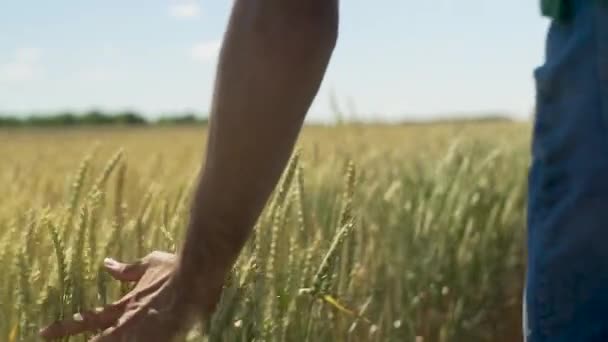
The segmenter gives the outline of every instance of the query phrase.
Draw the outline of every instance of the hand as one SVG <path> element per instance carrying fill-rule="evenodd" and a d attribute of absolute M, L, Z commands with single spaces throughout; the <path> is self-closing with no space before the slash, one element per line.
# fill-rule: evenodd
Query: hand
<path fill-rule="evenodd" d="M 162 252 L 153 252 L 136 263 L 126 264 L 107 258 L 103 261 L 105 268 L 116 280 L 138 282 L 133 290 L 116 302 L 99 309 L 78 314 L 71 319 L 55 322 L 40 331 L 41 336 L 47 339 L 59 338 L 86 332 L 100 332 L 89 342 L 147 341 L 152 342 L 168 342 L 184 328 L 189 328 L 190 320 L 197 309 L 199 314 L 212 308 L 195 308 L 192 290 L 179 285 L 175 277 L 177 262 L 176 255 Z M 207 302 L 215 303 L 218 298 L 207 298 Z M 219 297 L 219 291 L 215 292 L 214 296 Z"/>

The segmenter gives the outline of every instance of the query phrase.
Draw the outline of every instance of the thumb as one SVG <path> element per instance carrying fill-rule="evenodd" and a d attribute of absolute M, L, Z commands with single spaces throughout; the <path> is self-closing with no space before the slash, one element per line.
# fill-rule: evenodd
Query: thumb
<path fill-rule="evenodd" d="M 111 258 L 104 258 L 104 266 L 107 271 L 116 279 L 122 281 L 138 281 L 143 275 L 148 268 L 148 264 L 140 261 L 133 263 L 128 264 L 117 261 Z"/>

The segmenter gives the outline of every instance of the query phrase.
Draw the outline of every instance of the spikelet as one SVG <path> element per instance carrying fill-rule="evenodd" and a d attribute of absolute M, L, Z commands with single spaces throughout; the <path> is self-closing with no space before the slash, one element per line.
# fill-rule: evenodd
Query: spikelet
<path fill-rule="evenodd" d="M 40 240 L 38 234 L 38 226 L 39 228 L 38 221 L 34 218 L 34 214 L 32 211 L 28 226 L 26 230 L 25 243 L 27 254 L 26 256 L 28 265 L 32 265 L 35 261 L 36 253 L 40 248 Z"/>
<path fill-rule="evenodd" d="M 120 230 L 124 224 L 124 218 L 121 205 L 117 204 L 122 202 L 122 194 L 124 186 L 124 176 L 126 165 L 122 163 L 119 170 L 116 182 L 116 192 L 114 218 L 112 222 L 112 227 L 104 248 L 103 257 L 108 256 L 112 249 L 111 243 L 118 243 Z M 106 164 L 103 170 L 95 181 L 91 193 L 91 197 L 97 191 L 100 198 L 97 203 L 104 204 L 105 196 L 105 190 L 106 184 L 112 172 L 119 163 L 124 154 L 123 149 L 118 150 Z"/>
<path fill-rule="evenodd" d="M 280 228 L 281 210 L 280 212 L 280 207 L 275 207 L 270 234 L 270 246 L 267 261 L 266 275 L 268 279 L 275 279 L 276 264 L 277 244 Z"/>
<path fill-rule="evenodd" d="M 246 263 L 243 263 L 242 267 L 239 268 L 240 272 L 239 281 L 239 287 L 244 288 L 248 286 L 253 280 L 255 276 L 256 268 L 256 260 L 255 256 L 251 256 Z"/>
<path fill-rule="evenodd" d="M 182 236 L 184 233 L 184 228 L 188 226 L 185 224 L 180 224 L 184 218 L 188 217 L 187 207 L 188 205 L 188 192 L 181 188 L 178 194 L 175 205 L 173 207 L 173 211 L 172 216 L 169 222 L 169 230 L 175 238 L 177 236 Z M 189 182 L 189 188 L 193 187 L 192 186 L 193 182 Z"/>
<path fill-rule="evenodd" d="M 86 207 L 81 208 L 80 226 L 77 238 L 75 243 L 72 247 L 72 252 L 70 260 L 70 270 L 67 274 L 66 288 L 67 300 L 72 302 L 72 310 L 79 310 L 80 306 L 84 305 L 84 287 L 91 281 L 95 274 L 97 259 L 97 232 L 98 224 L 103 208 L 105 200 L 105 187 L 108 179 L 123 155 L 122 148 L 107 162 L 102 171 L 94 181 L 88 193 Z M 86 160 L 87 169 L 90 159 L 90 155 Z M 100 281 L 98 269 L 97 275 L 98 277 L 98 286 Z M 69 236 L 69 233 L 64 235 L 64 241 L 66 241 L 65 237 Z M 74 277 L 79 278 L 76 283 Z M 68 227 L 71 232 L 71 223 Z M 87 229 L 87 223 L 89 223 L 89 229 Z M 83 284 L 86 280 L 87 284 Z"/>
<path fill-rule="evenodd" d="M 96 179 L 94 183 L 93 188 L 97 188 L 98 190 L 103 192 L 108 179 L 116 166 L 121 159 L 124 154 L 123 149 L 119 149 L 119 151 L 114 154 L 106 164 L 104 168 L 100 174 Z"/>
<path fill-rule="evenodd" d="M 176 251 L 176 243 L 174 238 L 171 234 L 171 233 L 167 228 L 165 225 L 160 225 L 158 229 L 161 233 L 167 244 L 167 249 L 168 247 L 169 251 L 174 252 Z"/>
<path fill-rule="evenodd" d="M 266 320 L 266 329 L 269 329 L 270 336 L 274 336 L 278 325 L 276 320 L 279 311 L 277 306 L 279 302 L 277 298 L 280 292 L 278 291 L 279 281 L 278 272 L 279 272 L 277 255 L 278 241 L 281 229 L 281 220 L 283 213 L 282 206 L 275 206 L 275 212 L 272 224 L 270 248 L 267 263 L 266 275 L 269 280 L 269 297 L 266 303 L 267 305 L 267 311 L 266 316 L 272 319 Z"/>
<path fill-rule="evenodd" d="M 188 187 L 180 186 L 177 193 L 176 200 L 172 209 L 172 213 L 174 217 L 177 215 L 182 211 L 186 204 L 187 193 L 186 188 L 189 189 L 193 188 L 191 183 Z"/>
<path fill-rule="evenodd" d="M 113 220 L 109 234 L 104 244 L 103 253 L 104 256 L 111 256 L 120 259 L 120 257 L 115 257 L 116 254 L 118 242 L 121 238 L 123 227 L 120 227 L 115 220 Z M 102 267 L 99 267 L 97 273 L 97 289 L 98 295 L 104 305 L 107 303 L 107 284 L 108 279 L 107 274 Z M 131 231 L 135 225 L 135 221 L 130 220 L 124 228 L 125 231 Z M 125 285 L 121 285 L 121 293 L 124 294 L 127 289 L 126 283 Z"/>
<path fill-rule="evenodd" d="M 105 203 L 106 187 L 107 180 L 108 180 L 112 172 L 121 159 L 123 155 L 123 150 L 121 149 L 107 162 L 102 171 L 95 180 L 89 192 L 88 196 L 91 202 L 95 202 L 95 209 L 101 211 Z"/>
<path fill-rule="evenodd" d="M 67 272 L 67 265 L 65 251 L 65 247 L 62 240 L 60 235 L 58 229 L 53 222 L 49 222 L 48 227 L 52 242 L 57 264 L 56 268 L 58 273 L 57 275 L 59 283 L 60 302 L 61 304 L 57 319 L 64 319 L 64 311 L 65 303 L 67 299 L 69 289 L 67 283 L 69 280 Z"/>
<path fill-rule="evenodd" d="M 19 314 L 19 334 L 23 340 L 27 333 L 26 331 L 29 320 L 29 310 L 31 303 L 32 297 L 29 278 L 30 276 L 30 265 L 28 264 L 27 249 L 23 247 L 17 257 L 18 282 L 18 286 L 16 290 L 17 306 L 17 311 Z"/>
<path fill-rule="evenodd" d="M 290 192 L 285 201 L 283 206 L 279 207 L 279 222 L 273 224 L 276 228 L 274 245 L 273 260 L 274 264 L 273 266 L 275 277 L 274 286 L 275 292 L 275 296 L 274 300 L 275 304 L 274 315 L 279 320 L 278 316 L 282 315 L 286 308 L 286 296 L 288 292 L 287 283 L 287 278 L 290 272 L 289 268 L 285 268 L 285 258 L 289 259 L 289 255 L 285 256 L 285 253 L 290 253 L 289 239 L 286 239 L 284 232 L 286 227 L 290 226 L 290 214 L 294 200 L 293 192 Z M 289 235 L 295 239 L 294 233 Z M 277 328 L 280 326 L 277 322 L 274 323 L 278 325 Z"/>
<path fill-rule="evenodd" d="M 184 191 L 178 196 L 177 203 L 175 206 L 170 220 L 169 221 L 168 232 L 172 235 L 172 239 L 173 251 L 177 250 L 176 249 L 176 244 L 174 238 L 175 236 L 179 236 L 180 232 L 179 230 L 180 222 L 185 215 L 185 208 L 184 210 L 186 204 L 185 200 Z"/>
<path fill-rule="evenodd" d="M 146 194 L 142 200 L 142 204 L 139 210 L 135 224 L 136 245 L 137 251 L 137 257 L 143 257 L 145 248 L 144 235 L 144 228 L 145 222 L 144 222 L 146 214 L 150 207 L 154 194 L 153 190 L 151 188 Z"/>
<path fill-rule="evenodd" d="M 97 271 L 96 281 L 97 289 L 97 295 L 103 305 L 107 304 L 108 291 L 107 287 L 108 277 L 102 266 L 98 266 Z M 118 233 L 119 228 L 115 221 L 112 221 L 111 227 L 108 235 L 104 245 L 102 255 L 105 257 L 109 257 L 113 255 L 111 254 L 114 240 Z"/>
<path fill-rule="evenodd" d="M 276 193 L 269 209 L 271 221 L 270 242 L 269 253 L 266 262 L 266 268 L 265 273 L 268 280 L 269 287 L 268 300 L 265 307 L 265 314 L 266 318 L 263 322 L 263 335 L 266 340 L 274 334 L 279 325 L 275 320 L 279 314 L 278 306 L 280 301 L 276 297 L 278 292 L 276 287 L 280 285 L 277 279 L 277 255 L 278 241 L 281 227 L 285 219 L 289 205 L 286 200 L 288 198 L 289 190 L 299 162 L 300 153 L 298 149 L 290 159 L 277 188 Z"/>
<path fill-rule="evenodd" d="M 304 288 L 306 284 L 307 286 L 309 275 L 311 272 L 313 259 L 315 254 L 318 250 L 320 246 L 322 239 L 318 230 L 315 235 L 315 239 L 314 239 L 312 244 L 306 249 L 306 254 L 303 263 L 301 277 L 299 283 Z"/>
<path fill-rule="evenodd" d="M 352 206 L 355 188 L 356 176 L 356 171 L 354 163 L 352 161 L 348 161 L 347 168 L 345 178 L 345 188 L 342 197 L 342 206 L 337 227 L 344 227 L 352 218 Z"/>
<path fill-rule="evenodd" d="M 72 223 L 78 204 L 88 169 L 90 168 L 90 163 L 93 156 L 94 151 L 87 155 L 80 164 L 70 190 L 70 195 L 67 207 L 67 212 L 62 223 L 63 235 L 62 240 L 67 241 L 70 236 L 72 228 Z"/>
<path fill-rule="evenodd" d="M 286 198 L 298 165 L 299 165 L 300 151 L 301 150 L 297 149 L 290 159 L 275 191 L 275 195 L 270 204 L 268 213 L 270 214 L 270 218 L 273 219 L 275 207 L 283 205 Z"/>
<path fill-rule="evenodd" d="M 118 225 L 122 227 L 124 225 L 125 209 L 126 209 L 123 201 L 124 193 L 124 186 L 126 174 L 127 167 L 125 161 L 118 166 L 116 181 L 115 194 L 114 213 L 115 219 Z"/>
<path fill-rule="evenodd" d="M 314 277 L 311 290 L 313 295 L 324 295 L 323 290 L 327 289 L 328 285 L 328 280 L 331 275 L 330 271 L 334 265 L 335 260 L 341 247 L 354 228 L 354 223 L 349 222 L 338 231 L 320 265 L 317 272 Z"/>
<path fill-rule="evenodd" d="M 18 332 L 21 340 L 25 338 L 28 334 L 28 326 L 31 314 L 33 314 L 33 300 L 31 276 L 33 271 L 33 264 L 30 257 L 32 233 L 35 228 L 35 219 L 33 211 L 27 211 L 26 216 L 28 224 L 28 229 L 23 233 L 22 240 L 19 246 L 15 261 L 15 266 L 17 273 L 17 288 L 15 289 L 16 305 L 19 320 L 18 324 L 19 328 Z"/>
<path fill-rule="evenodd" d="M 11 228 L 7 228 L 4 232 L 5 233 L 0 236 L 0 272 L 2 272 L 6 261 L 8 259 L 9 249 L 9 245 L 11 236 L 10 231 Z"/>
<path fill-rule="evenodd" d="M 353 229 L 354 225 L 352 221 L 352 200 L 354 195 L 355 181 L 356 174 L 354 164 L 348 161 L 345 182 L 345 190 L 343 194 L 343 204 L 339 220 L 339 229 L 334 238 L 333 241 L 313 279 L 313 284 L 311 290 L 313 295 L 324 295 L 331 284 L 332 277 L 336 277 L 333 271 L 335 267 L 335 261 L 342 251 L 341 248 Z"/>
<path fill-rule="evenodd" d="M 50 272 L 45 271 L 52 269 L 55 265 L 46 256 L 42 258 L 37 254 L 35 262 L 37 266 L 36 270 L 32 272 L 32 282 L 35 282 L 35 287 L 42 287 L 42 290 L 38 294 L 36 301 L 37 307 L 41 307 L 51 300 L 49 290 L 51 286 L 52 277 Z M 47 233 L 49 224 L 49 208 L 45 208 L 41 210 L 38 228 L 37 227 L 36 241 L 34 244 L 36 250 L 42 250 L 43 247 L 41 229 L 44 230 L 45 235 Z M 45 270 L 44 274 L 41 270 Z M 45 263 L 42 266 L 41 263 Z M 29 254 L 32 255 L 31 251 Z"/>
<path fill-rule="evenodd" d="M 114 219 L 119 230 L 123 230 L 125 221 L 125 215 L 126 207 L 123 202 L 123 197 L 124 185 L 126 174 L 126 163 L 122 162 L 118 167 L 116 179 L 115 190 L 114 217 Z M 117 253 L 115 257 L 122 258 L 123 254 L 123 250 L 124 246 L 123 239 L 117 238 L 119 239 L 115 240 Z"/>
<path fill-rule="evenodd" d="M 88 280 L 92 280 L 95 274 L 97 259 L 97 236 L 98 222 L 102 206 L 101 202 L 103 195 L 99 190 L 90 192 L 88 204 L 89 218 L 89 228 L 87 232 L 87 246 L 84 252 L 85 276 Z"/>
<path fill-rule="evenodd" d="M 297 269 L 296 261 L 297 245 L 297 240 L 295 234 L 291 234 L 288 241 L 289 245 L 288 247 L 287 264 L 287 277 L 285 283 L 285 289 L 287 293 L 291 293 L 292 290 L 295 284 L 294 278 L 294 274 Z"/>
<path fill-rule="evenodd" d="M 161 225 L 164 225 L 165 227 L 169 226 L 169 205 L 168 201 L 165 197 L 161 202 L 161 210 L 160 214 L 161 220 Z"/>
<path fill-rule="evenodd" d="M 298 167 L 301 152 L 298 148 L 292 156 L 289 161 L 283 176 L 282 182 L 280 183 L 277 194 L 276 203 L 280 205 L 283 203 L 287 196 L 295 173 Z"/>
<path fill-rule="evenodd" d="M 84 255 L 85 239 L 87 231 L 88 211 L 87 206 L 82 206 L 79 213 L 79 225 L 75 242 L 72 248 L 70 258 L 70 268 L 69 275 L 72 293 L 71 291 L 72 312 L 75 313 L 80 311 L 84 306 L 84 295 L 85 287 L 84 280 Z"/>
<path fill-rule="evenodd" d="M 286 266 L 287 273 L 283 292 L 288 299 L 286 311 L 288 312 L 281 313 L 282 317 L 281 321 L 282 325 L 282 330 L 281 335 L 284 342 L 287 338 L 287 332 L 289 325 L 292 311 L 295 310 L 295 296 L 293 296 L 293 291 L 295 284 L 294 278 L 297 271 L 296 258 L 295 256 L 296 252 L 296 234 L 291 233 L 289 240 L 289 243 L 287 259 L 287 268 Z"/>
<path fill-rule="evenodd" d="M 305 214 L 305 204 L 304 200 L 305 196 L 304 187 L 304 172 L 301 163 L 299 164 L 296 170 L 296 184 L 294 192 L 296 205 L 296 212 L 298 225 L 298 229 L 300 237 L 306 242 L 308 229 L 307 228 L 307 222 Z"/>
<path fill-rule="evenodd" d="M 260 226 L 260 221 L 258 220 L 252 229 L 248 243 L 245 245 L 246 251 L 250 254 L 255 257 L 257 257 L 259 240 L 259 235 L 258 237 Z"/>
<path fill-rule="evenodd" d="M 103 255 L 106 256 L 111 256 L 115 258 L 117 257 L 113 255 L 116 248 L 116 243 L 119 238 L 120 238 L 121 228 L 115 220 L 113 220 L 111 226 L 109 233 L 104 245 L 103 251 Z"/>
<path fill-rule="evenodd" d="M 340 219 L 338 227 L 343 227 L 353 220 L 352 209 L 356 183 L 356 169 L 353 161 L 348 161 L 345 179 L 345 186 L 342 198 L 342 207 L 340 215 Z M 341 257 L 340 268 L 338 272 L 335 271 L 331 273 L 333 277 L 340 277 L 338 287 L 338 291 L 341 293 L 346 291 L 350 279 L 349 275 L 354 262 L 355 239 L 349 236 L 347 241 L 344 246 Z"/>

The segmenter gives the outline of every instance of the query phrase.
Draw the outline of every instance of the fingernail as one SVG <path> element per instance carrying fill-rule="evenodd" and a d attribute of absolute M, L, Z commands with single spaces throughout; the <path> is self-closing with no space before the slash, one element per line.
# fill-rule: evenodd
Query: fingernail
<path fill-rule="evenodd" d="M 115 260 L 111 258 L 105 258 L 104 261 L 104 266 L 111 269 L 118 269 L 119 267 L 119 263 Z"/>
<path fill-rule="evenodd" d="M 41 328 L 38 333 L 39 333 L 39 335 L 45 338 L 47 338 L 49 334 L 49 327 L 47 326 L 48 327 Z"/>

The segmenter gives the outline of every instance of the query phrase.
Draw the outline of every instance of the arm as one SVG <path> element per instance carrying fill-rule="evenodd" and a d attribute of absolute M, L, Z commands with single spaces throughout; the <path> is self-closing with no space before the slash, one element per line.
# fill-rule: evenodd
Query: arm
<path fill-rule="evenodd" d="M 220 284 L 226 273 L 232 266 L 279 178 L 291 153 L 307 111 L 319 87 L 335 43 L 337 32 L 337 1 L 330 0 L 276 1 L 236 1 L 221 53 L 213 101 L 206 159 L 193 202 L 190 224 L 180 260 L 180 274 L 187 284 L 198 278 L 200 286 L 212 286 Z"/>
<path fill-rule="evenodd" d="M 337 38 L 338 0 L 236 0 L 220 56 L 213 100 L 206 158 L 194 196 L 187 235 L 179 256 L 160 252 L 153 252 L 136 263 L 126 264 L 110 259 L 104 261 L 105 268 L 118 280 L 137 282 L 133 290 L 117 301 L 99 310 L 84 312 L 78 317 L 55 322 L 42 330 L 40 335 L 49 339 L 90 331 L 102 331 L 90 341 L 100 342 L 117 341 L 169 341 L 181 328 L 187 328 L 188 318 L 202 305 L 210 315 L 218 299 L 225 276 L 234 263 L 280 176 L 291 153 L 307 111 L 318 90 Z"/>

